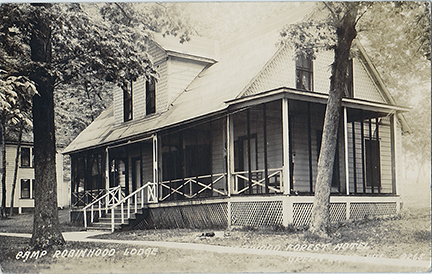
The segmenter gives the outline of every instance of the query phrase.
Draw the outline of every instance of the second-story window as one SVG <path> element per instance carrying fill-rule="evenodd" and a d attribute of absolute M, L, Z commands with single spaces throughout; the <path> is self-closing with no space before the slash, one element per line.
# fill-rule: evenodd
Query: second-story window
<path fill-rule="evenodd" d="M 26 147 L 22 147 L 21 150 L 21 167 L 31 167 L 30 148 Z"/>
<path fill-rule="evenodd" d="M 123 90 L 123 94 L 124 112 L 124 120 L 125 122 L 131 120 L 132 120 L 132 82 L 131 82 L 129 87 L 125 90 Z"/>
<path fill-rule="evenodd" d="M 303 56 L 299 56 L 296 61 L 296 88 L 299 89 L 308 91 L 312 91 L 313 89 L 313 63 L 311 59 Z"/>
<path fill-rule="evenodd" d="M 150 79 L 146 81 L 146 115 L 148 115 L 156 112 L 156 90 L 155 81 L 152 79 Z"/>

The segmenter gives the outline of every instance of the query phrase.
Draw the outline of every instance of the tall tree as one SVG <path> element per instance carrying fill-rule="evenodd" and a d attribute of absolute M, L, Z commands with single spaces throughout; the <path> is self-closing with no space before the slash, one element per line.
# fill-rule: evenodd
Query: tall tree
<path fill-rule="evenodd" d="M 1 44 L 0 53 L 5 52 L 1 56 L 12 56 L 9 52 L 14 53 L 14 49 L 8 46 L 14 38 L 10 35 L 9 30 L 15 28 L 20 31 L 20 36 L 31 52 L 27 54 L 28 62 L 16 63 L 16 74 L 27 75 L 35 82 L 38 93 L 33 99 L 33 128 L 35 159 L 35 208 L 34 225 L 31 245 L 36 248 L 48 248 L 54 245 L 64 244 L 64 240 L 58 228 L 55 156 L 56 151 L 54 117 L 54 103 L 53 98 L 55 88 L 83 82 L 86 95 L 89 94 L 88 85 L 94 81 L 98 83 L 105 81 L 111 82 L 125 88 L 140 76 L 156 78 L 157 75 L 146 52 L 146 44 L 150 37 L 148 31 L 163 31 L 169 34 L 182 33 L 179 23 L 161 15 L 140 19 L 128 3 L 99 5 L 95 10 L 102 14 L 93 13 L 91 17 L 79 4 L 45 4 L 4 4 L 0 6 L 0 11 L 4 16 L 5 27 L 0 29 L 0 37 L 7 42 Z M 159 11 L 157 4 L 149 3 L 148 15 Z M 24 56 L 28 49 L 24 47 L 23 52 Z M 180 35 L 180 40 L 188 37 Z"/>
<path fill-rule="evenodd" d="M 329 222 L 329 215 L 330 189 L 333 174 L 333 170 L 337 141 L 340 117 L 342 100 L 345 93 L 349 62 L 352 42 L 357 35 L 356 25 L 364 5 L 358 2 L 323 2 L 318 5 L 318 12 L 312 15 L 315 19 L 290 26 L 281 33 L 283 37 L 295 38 L 288 43 L 293 43 L 298 52 L 313 57 L 317 51 L 330 48 L 334 50 L 334 60 L 331 67 L 330 89 L 325 113 L 322 140 L 318 163 L 317 177 L 315 187 L 315 196 L 309 230 L 313 233 L 319 235 L 326 235 Z"/>
<path fill-rule="evenodd" d="M 430 58 L 430 9 L 428 5 L 405 3 L 322 2 L 317 5 L 318 13 L 314 13 L 308 21 L 293 25 L 282 31 L 282 36 L 291 38 L 288 43 L 293 44 L 297 51 L 313 57 L 316 52 L 323 49 L 334 49 L 334 60 L 332 64 L 330 88 L 325 116 L 323 134 L 320 154 L 318 162 L 318 172 L 315 187 L 315 196 L 310 227 L 311 232 L 320 235 L 326 235 L 329 222 L 329 209 L 330 191 L 336 147 L 336 138 L 338 130 L 342 99 L 345 90 L 351 46 L 358 33 L 357 29 L 360 19 L 373 8 L 381 9 L 392 5 L 400 7 L 406 5 L 409 11 L 405 15 L 411 13 L 411 23 L 416 21 L 422 31 L 409 32 L 412 39 L 418 41 L 417 51 L 423 52 L 426 58 Z M 367 30 L 375 25 L 364 19 L 361 30 Z M 381 24 L 385 26 L 385 32 L 388 32 L 388 25 L 381 17 L 373 16 L 374 20 L 379 20 Z M 371 34 L 382 44 L 382 35 Z M 401 60 L 397 57 L 398 61 L 405 64 L 407 59 Z M 401 42 L 391 44 L 397 48 Z M 419 64 L 413 62 L 408 65 L 415 66 Z M 413 10 L 421 11 L 416 14 Z M 399 62 L 392 62 L 397 66 Z M 383 54 L 382 58 L 387 58 Z"/>
<path fill-rule="evenodd" d="M 34 152 L 34 160 L 36 164 L 34 165 L 35 181 L 35 200 L 33 232 L 31 240 L 31 245 L 36 248 L 44 249 L 56 245 L 61 245 L 65 243 L 64 239 L 59 228 L 59 222 L 57 210 L 57 199 L 56 158 L 55 132 L 54 115 L 54 102 L 53 98 L 54 90 L 54 83 L 55 79 L 48 69 L 52 59 L 52 41 L 51 18 L 49 12 L 50 4 L 33 4 L 34 8 L 30 13 L 32 26 L 30 43 L 31 53 L 31 59 L 36 65 L 29 76 L 36 84 L 39 95 L 34 97 L 32 110 L 33 118 Z"/>

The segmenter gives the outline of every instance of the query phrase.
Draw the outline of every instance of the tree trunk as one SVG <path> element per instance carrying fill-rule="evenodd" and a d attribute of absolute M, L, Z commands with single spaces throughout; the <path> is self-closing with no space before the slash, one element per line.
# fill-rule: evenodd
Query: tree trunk
<path fill-rule="evenodd" d="M 6 148 L 5 137 L 5 133 L 4 129 L 5 129 L 3 118 L 0 123 L 1 139 L 1 173 L 2 177 L 1 181 L 2 187 L 2 201 L 0 211 L 0 215 L 2 219 L 7 217 L 6 214 Z"/>
<path fill-rule="evenodd" d="M 57 207 L 56 153 L 55 140 L 54 113 L 54 103 L 53 99 L 54 83 L 54 78 L 49 73 L 46 66 L 39 66 L 30 77 L 36 84 L 39 95 L 34 96 L 33 101 L 33 122 L 34 144 L 35 202 L 34 224 L 31 242 L 32 248 L 43 249 L 52 247 L 56 245 L 63 245 L 65 241 L 59 229 L 59 223 Z M 34 4 L 36 7 L 34 13 L 34 24 L 30 43 L 32 60 L 42 64 L 49 64 L 51 61 L 51 36 L 50 19 L 42 15 L 42 9 L 49 8 L 49 4 Z"/>
<path fill-rule="evenodd" d="M 13 180 L 11 192 L 11 198 L 9 215 L 11 216 L 13 215 L 14 199 L 16 184 L 17 180 L 18 170 L 19 161 L 20 151 L 22 140 L 22 136 L 24 128 L 24 121 L 21 121 L 19 134 L 18 138 L 18 142 L 16 152 L 15 162 Z"/>
<path fill-rule="evenodd" d="M 347 11 L 343 19 L 337 27 L 337 44 L 335 50 L 335 57 L 332 67 L 332 72 L 329 95 L 326 109 L 324 122 L 321 148 L 318 162 L 317 179 L 315 189 L 315 195 L 309 231 L 315 234 L 322 236 L 327 235 L 327 229 L 329 225 L 329 211 L 331 187 L 336 148 L 342 100 L 344 93 L 349 61 L 351 45 L 353 40 L 356 36 L 356 31 L 355 26 L 357 14 L 357 3 L 351 3 L 351 9 Z"/>

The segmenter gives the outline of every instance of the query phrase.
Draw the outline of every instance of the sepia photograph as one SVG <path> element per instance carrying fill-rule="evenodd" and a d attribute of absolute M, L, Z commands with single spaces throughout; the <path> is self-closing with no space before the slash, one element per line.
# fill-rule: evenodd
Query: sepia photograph
<path fill-rule="evenodd" d="M 10 2 L 0 1 L 0 273 L 264 273 L 431 272 L 431 1 L 315 2 L 311 1 L 193 2 Z"/>

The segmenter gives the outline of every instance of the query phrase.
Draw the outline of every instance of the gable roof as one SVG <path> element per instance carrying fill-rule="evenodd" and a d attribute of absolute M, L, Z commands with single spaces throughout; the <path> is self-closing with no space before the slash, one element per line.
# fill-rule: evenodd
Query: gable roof
<path fill-rule="evenodd" d="M 82 150 L 146 137 L 160 130 L 199 118 L 225 111 L 229 105 L 228 101 L 232 102 L 242 96 L 244 92 L 267 66 L 280 50 L 277 44 L 279 37 L 279 32 L 284 25 L 297 22 L 310 13 L 314 3 L 307 3 L 289 11 L 291 13 L 272 20 L 272 23 L 243 36 L 237 36 L 220 44 L 220 52 L 215 48 L 207 52 L 201 48 L 209 41 L 199 40 L 197 46 L 185 44 L 188 49 L 186 52 L 178 43 L 172 43 L 172 38 L 165 40 L 159 37 L 154 40 L 160 44 L 168 43 L 159 47 L 165 50 L 213 60 L 217 63 L 210 62 L 189 85 L 171 104 L 166 112 L 119 124 L 115 124 L 113 106 L 109 107 L 66 148 L 62 153 L 70 153 Z"/>

